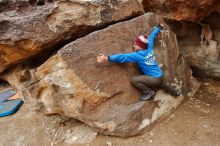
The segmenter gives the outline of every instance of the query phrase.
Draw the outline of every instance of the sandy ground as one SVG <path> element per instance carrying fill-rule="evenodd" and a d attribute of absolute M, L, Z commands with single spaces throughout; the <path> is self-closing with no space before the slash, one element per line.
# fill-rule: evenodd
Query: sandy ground
<path fill-rule="evenodd" d="M 146 132 L 142 135 L 124 139 L 124 138 L 113 137 L 97 135 L 92 129 L 86 126 L 81 123 L 66 117 L 54 116 L 47 117 L 37 113 L 31 112 L 26 104 L 24 104 L 17 113 L 11 116 L 0 118 L 0 146 L 48 146 L 52 145 L 65 146 L 123 146 L 163 146 L 220 146 L 220 83 L 211 81 L 207 82 L 204 82 L 194 97 L 186 101 L 172 114 L 153 128 L 150 132 Z"/>

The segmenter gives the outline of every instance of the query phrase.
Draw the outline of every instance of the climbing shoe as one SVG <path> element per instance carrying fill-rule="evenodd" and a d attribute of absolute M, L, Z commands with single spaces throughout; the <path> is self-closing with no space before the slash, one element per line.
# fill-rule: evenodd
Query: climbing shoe
<path fill-rule="evenodd" d="M 169 86 L 164 86 L 165 91 L 171 95 L 174 96 L 180 96 L 181 94 L 181 90 L 179 89 L 175 89 L 175 87 Z"/>
<path fill-rule="evenodd" d="M 180 96 L 181 95 L 181 91 L 176 89 L 170 89 L 169 92 L 172 96 Z"/>
<path fill-rule="evenodd" d="M 154 96 L 155 95 L 155 91 L 154 90 L 150 90 L 147 92 L 143 92 L 143 93 L 140 98 L 140 100 L 144 101 L 148 100 Z"/>

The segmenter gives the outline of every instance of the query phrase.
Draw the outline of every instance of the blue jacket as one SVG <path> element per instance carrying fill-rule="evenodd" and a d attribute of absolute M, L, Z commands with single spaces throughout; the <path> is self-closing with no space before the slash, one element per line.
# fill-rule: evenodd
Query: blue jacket
<path fill-rule="evenodd" d="M 155 55 L 153 50 L 154 40 L 156 36 L 160 31 L 160 28 L 156 26 L 148 38 L 148 47 L 146 50 L 142 50 L 135 52 L 130 53 L 118 54 L 108 56 L 108 61 L 113 62 L 119 63 L 132 62 L 136 62 L 139 67 L 139 68 L 143 74 L 157 78 L 162 76 L 162 71 L 158 65 L 155 59 Z"/>

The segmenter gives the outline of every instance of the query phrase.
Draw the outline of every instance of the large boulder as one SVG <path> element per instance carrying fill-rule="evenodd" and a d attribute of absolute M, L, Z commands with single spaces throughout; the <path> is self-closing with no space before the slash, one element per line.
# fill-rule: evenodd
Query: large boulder
<path fill-rule="evenodd" d="M 131 63 L 119 64 L 110 63 L 103 65 L 96 63 L 96 58 L 100 53 L 109 54 L 131 52 L 133 42 L 136 36 L 143 34 L 149 34 L 154 26 L 163 21 L 159 16 L 150 13 L 144 15 L 131 20 L 115 24 L 110 26 L 105 29 L 94 32 L 67 45 L 60 50 L 39 67 L 34 69 L 29 69 L 22 65 L 10 70 L 1 77 L 8 81 L 17 88 L 21 92 L 25 99 L 32 109 L 48 114 L 59 114 L 75 118 L 89 125 L 95 129 L 100 133 L 110 135 L 126 137 L 139 134 L 145 129 L 150 129 L 155 122 L 159 121 L 172 112 L 181 102 L 185 97 L 193 95 L 199 86 L 198 82 L 192 76 L 191 70 L 185 62 L 183 56 L 180 54 L 175 34 L 167 26 L 156 40 L 156 44 L 155 49 L 156 57 L 164 72 L 164 87 L 180 91 L 182 95 L 178 97 L 174 97 L 170 95 L 162 90 L 158 91 L 154 99 L 145 102 L 139 100 L 140 93 L 130 83 L 131 76 L 139 74 L 136 65 Z"/>
<path fill-rule="evenodd" d="M 83 1 L 75 0 L 65 0 L 49 1 L 44 4 L 36 4 L 36 0 L 21 0 L 17 1 L 3 0 L 0 3 L 0 72 L 15 64 L 16 64 L 36 55 L 46 50 L 55 50 L 60 48 L 64 44 L 72 40 L 91 32 L 93 29 L 97 29 L 103 27 L 108 24 L 116 22 L 133 17 L 144 13 L 142 6 L 138 1 L 128 0 L 90 0 Z"/>
<path fill-rule="evenodd" d="M 183 54 L 186 61 L 192 68 L 195 75 L 200 77 L 213 78 L 220 79 L 220 34 L 220 25 L 219 21 L 215 21 L 220 19 L 220 14 L 218 13 L 212 13 L 212 14 L 204 19 L 198 24 L 194 23 L 180 22 L 169 22 L 170 25 L 174 32 L 176 33 L 181 50 L 182 54 Z"/>
<path fill-rule="evenodd" d="M 194 21 L 199 21 L 208 16 L 213 12 L 220 12 L 220 1 L 218 0 L 191 0 L 193 1 L 185 0 L 142 0 L 142 3 L 144 7 L 145 11 L 150 12 L 154 12 L 170 19 L 174 19 L 179 21 L 182 20 L 191 21 L 196 22 Z"/>

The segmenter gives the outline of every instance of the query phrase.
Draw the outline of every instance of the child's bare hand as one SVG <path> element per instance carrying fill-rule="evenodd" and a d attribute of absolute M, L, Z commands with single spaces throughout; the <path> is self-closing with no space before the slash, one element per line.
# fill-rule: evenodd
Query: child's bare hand
<path fill-rule="evenodd" d="M 106 55 L 102 54 L 100 54 L 97 58 L 97 62 L 101 64 L 101 63 L 105 63 L 108 62 L 108 57 Z"/>
<path fill-rule="evenodd" d="M 164 24 L 161 23 L 156 26 L 160 28 L 160 29 L 164 29 Z"/>

